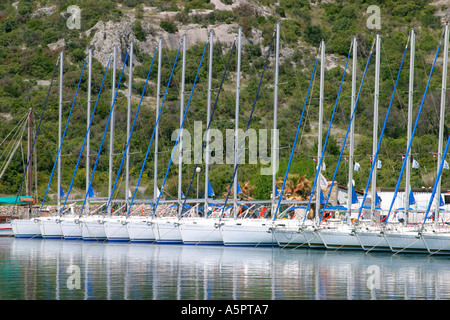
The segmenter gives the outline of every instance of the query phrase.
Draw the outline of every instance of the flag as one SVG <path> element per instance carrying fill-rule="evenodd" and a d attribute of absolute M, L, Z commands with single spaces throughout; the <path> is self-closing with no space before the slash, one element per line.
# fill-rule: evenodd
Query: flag
<path fill-rule="evenodd" d="M 343 158 L 346 159 L 344 160 L 348 162 L 349 161 L 347 157 Z"/>
<path fill-rule="evenodd" d="M 437 155 L 435 154 L 433 154 L 433 158 L 437 158 Z"/>
<path fill-rule="evenodd" d="M 372 158 L 373 157 L 369 156 L 369 162 L 372 162 Z"/>
<path fill-rule="evenodd" d="M 404 154 L 403 156 L 402 154 L 402 160 L 406 159 L 405 158 Z"/>
<path fill-rule="evenodd" d="M 359 171 L 360 169 L 360 164 L 356 162 L 355 161 L 354 170 L 355 171 Z"/>
<path fill-rule="evenodd" d="M 440 195 L 440 202 L 439 206 L 444 206 L 445 204 L 443 200 L 442 195 Z"/>
<path fill-rule="evenodd" d="M 413 205 L 416 204 L 416 203 L 412 190 L 410 190 L 409 199 L 409 205 Z"/>
<path fill-rule="evenodd" d="M 447 161 L 445 160 L 444 159 L 444 164 L 443 168 L 445 169 L 449 169 L 449 165 Z"/>
<path fill-rule="evenodd" d="M 382 164 L 381 160 L 377 160 L 377 169 L 381 169 L 382 165 Z"/>
<path fill-rule="evenodd" d="M 242 191 L 239 185 L 239 183 L 236 179 L 237 187 L 237 194 L 238 194 L 242 193 Z"/>
<path fill-rule="evenodd" d="M 419 168 L 419 163 L 414 159 L 413 158 L 412 168 Z"/>
<path fill-rule="evenodd" d="M 88 190 L 88 193 L 89 197 L 94 197 L 94 195 L 95 195 L 92 187 L 90 183 Z"/>
<path fill-rule="evenodd" d="M 62 186 L 60 186 L 60 196 L 63 197 L 65 196 L 65 194 L 63 190 Z"/>
<path fill-rule="evenodd" d="M 275 188 L 275 197 L 278 197 L 279 196 L 279 192 L 277 188 Z"/>
<path fill-rule="evenodd" d="M 183 191 L 181 189 L 181 198 L 184 198 L 185 197 Z"/>
<path fill-rule="evenodd" d="M 211 184 L 209 180 L 208 182 L 208 197 L 212 197 L 216 195 L 215 194 L 214 192 Z"/>
<path fill-rule="evenodd" d="M 313 161 L 316 162 L 317 162 L 316 158 L 313 158 Z"/>

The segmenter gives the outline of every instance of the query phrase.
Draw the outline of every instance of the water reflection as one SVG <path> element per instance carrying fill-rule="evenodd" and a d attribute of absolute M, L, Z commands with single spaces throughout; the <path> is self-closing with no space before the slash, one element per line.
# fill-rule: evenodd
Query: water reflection
<path fill-rule="evenodd" d="M 429 258 L 424 255 L 397 255 L 377 253 L 366 254 L 358 252 L 307 250 L 282 250 L 278 248 L 248 248 L 185 246 L 115 243 L 102 243 L 75 241 L 12 239 L 0 239 L 0 299 L 116 299 L 200 299 L 260 299 L 264 300 L 281 299 L 450 299 L 450 264 L 448 258 L 441 257 Z"/>

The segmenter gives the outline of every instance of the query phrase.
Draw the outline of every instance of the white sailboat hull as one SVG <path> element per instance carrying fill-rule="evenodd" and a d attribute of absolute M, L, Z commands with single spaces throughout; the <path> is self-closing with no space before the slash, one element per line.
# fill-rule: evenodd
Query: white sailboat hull
<path fill-rule="evenodd" d="M 153 225 L 156 242 L 160 244 L 184 244 L 179 230 L 179 220 L 175 218 L 157 218 Z"/>
<path fill-rule="evenodd" d="M 385 234 L 386 240 L 390 247 L 392 252 L 397 253 L 429 253 L 422 238 L 417 232 L 390 232 Z"/>
<path fill-rule="evenodd" d="M 219 221 L 214 219 L 198 218 L 200 219 L 189 219 L 183 220 L 179 227 L 179 229 L 184 245 L 223 245 L 222 236 L 219 227 Z"/>
<path fill-rule="evenodd" d="M 4 223 L 0 224 L 0 237 L 7 237 L 14 236 L 14 234 L 12 228 L 12 223 L 10 222 L 6 222 L 8 223 Z"/>
<path fill-rule="evenodd" d="M 292 249 L 301 248 L 309 248 L 308 242 L 306 240 L 305 236 L 302 231 L 300 227 L 301 227 L 301 221 L 291 221 L 287 220 L 287 221 L 280 222 L 276 224 L 272 231 L 275 238 L 277 242 L 279 247 L 284 248 L 294 248 Z"/>
<path fill-rule="evenodd" d="M 37 219 L 28 220 L 22 219 L 16 219 L 11 222 L 11 224 L 12 230 L 15 237 L 18 238 L 31 238 L 42 237 L 41 232 L 39 227 L 39 223 Z"/>
<path fill-rule="evenodd" d="M 104 222 L 104 227 L 106 236 L 109 242 L 110 241 L 116 241 L 125 242 L 130 240 L 130 239 L 126 225 L 127 225 L 127 222 L 123 220 L 108 220 Z"/>
<path fill-rule="evenodd" d="M 107 238 L 103 224 L 104 223 L 103 218 L 99 218 L 97 219 L 89 217 L 90 218 L 83 219 L 81 222 L 81 227 L 83 240 L 88 241 L 103 241 L 107 240 Z"/>
<path fill-rule="evenodd" d="M 278 244 L 272 233 L 272 221 L 264 219 L 251 219 L 247 220 L 243 219 L 244 220 L 238 220 L 226 223 L 220 227 L 223 242 L 225 246 L 251 246 L 255 247 L 266 246 L 278 246 Z"/>
<path fill-rule="evenodd" d="M 353 250 L 361 250 L 362 248 L 360 243 L 358 239 L 355 235 L 350 228 L 344 228 L 340 228 L 325 230 L 318 230 L 319 234 L 326 248 L 334 250 L 338 249 Z"/>
<path fill-rule="evenodd" d="M 304 234 L 305 240 L 308 244 L 310 248 L 319 249 L 324 249 L 326 248 L 324 243 L 321 237 L 319 236 L 318 231 L 312 228 L 308 228 L 303 230 L 302 231 L 303 236 Z"/>
<path fill-rule="evenodd" d="M 384 236 L 384 234 L 379 231 L 371 230 L 373 231 L 356 231 L 355 234 L 359 241 L 363 250 L 368 251 L 385 251 L 390 252 L 391 250 Z"/>
<path fill-rule="evenodd" d="M 39 221 L 39 228 L 41 232 L 42 238 L 47 239 L 62 239 L 63 235 L 61 227 L 61 222 L 59 219 L 53 218 L 41 218 Z"/>
<path fill-rule="evenodd" d="M 129 238 L 131 242 L 143 242 L 154 243 L 156 240 L 152 220 L 147 218 L 145 219 L 139 219 L 131 218 L 129 222 L 127 223 L 126 227 L 128 232 Z"/>
<path fill-rule="evenodd" d="M 422 238 L 429 253 L 433 254 L 444 255 L 450 255 L 450 234 L 448 233 L 437 233 L 435 234 L 422 234 Z"/>
<path fill-rule="evenodd" d="M 67 218 L 65 217 L 61 222 L 61 227 L 64 239 L 69 240 L 80 240 L 83 238 L 82 235 L 81 224 L 79 220 L 74 218 Z"/>

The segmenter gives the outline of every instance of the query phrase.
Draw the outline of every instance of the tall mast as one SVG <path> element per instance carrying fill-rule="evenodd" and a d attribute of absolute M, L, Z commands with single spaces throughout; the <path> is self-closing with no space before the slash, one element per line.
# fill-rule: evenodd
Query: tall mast
<path fill-rule="evenodd" d="M 32 120 L 33 110 L 34 109 L 30 108 L 28 118 L 28 158 L 27 179 L 27 183 L 26 190 L 28 195 L 32 195 L 32 143 L 32 130 L 31 125 L 32 127 Z"/>
<path fill-rule="evenodd" d="M 112 191 L 113 169 L 113 163 L 114 141 L 114 108 L 111 112 L 110 125 L 110 140 L 109 163 L 109 176 L 108 195 L 109 199 L 112 199 Z M 116 86 L 116 74 L 117 52 L 116 45 L 114 45 L 113 52 L 113 58 L 112 81 L 112 88 L 111 107 L 114 103 L 114 101 Z M 110 206 L 108 206 L 108 214 L 111 215 L 112 211 Z"/>
<path fill-rule="evenodd" d="M 236 87 L 235 110 L 235 127 L 234 160 L 235 168 L 238 163 L 238 141 L 239 119 L 239 102 L 240 84 L 241 62 L 241 37 L 242 29 L 243 28 L 239 27 L 238 32 L 238 43 L 237 60 L 236 83 Z M 237 215 L 237 196 L 238 176 L 238 172 L 235 173 L 234 186 L 233 184 L 234 190 L 233 194 L 234 208 L 234 219 Z"/>
<path fill-rule="evenodd" d="M 317 156 L 318 162 L 321 157 L 322 145 L 322 138 L 323 116 L 323 111 L 324 89 L 324 81 L 325 59 L 325 43 L 322 39 L 321 44 L 321 58 L 320 81 L 319 105 L 319 112 L 318 135 L 318 143 Z M 316 185 L 316 219 L 320 218 L 319 217 L 320 211 L 320 197 L 321 187 L 319 182 Z M 320 173 L 322 166 L 318 163 L 317 169 Z M 323 164 L 323 159 L 322 162 Z"/>
<path fill-rule="evenodd" d="M 350 134 L 349 157 L 349 161 L 348 184 L 348 200 L 347 207 L 348 217 L 347 221 L 349 222 L 351 221 L 350 216 L 351 218 L 352 207 L 353 201 L 352 197 L 353 195 L 352 191 L 353 185 L 353 174 L 354 152 L 354 132 L 355 124 L 354 112 L 356 101 L 356 83 L 357 61 L 357 40 L 355 36 L 353 39 L 353 51 L 352 82 L 351 107 L 351 114 L 353 117 L 352 121 L 350 125 Z"/>
<path fill-rule="evenodd" d="M 448 24 L 446 24 L 445 27 L 443 62 L 443 70 L 441 92 L 440 120 L 439 129 L 439 137 L 437 157 L 437 163 L 440 164 L 442 160 L 443 154 L 443 146 L 444 124 L 446 95 L 447 75 L 448 53 L 448 49 L 449 33 Z M 438 223 L 439 211 L 439 207 L 441 195 L 441 177 L 439 176 L 436 190 L 435 207 L 435 223 Z"/>
<path fill-rule="evenodd" d="M 133 42 L 131 42 L 130 49 L 129 72 L 128 98 L 127 122 L 127 136 L 126 134 L 127 140 L 130 135 L 130 131 L 131 109 L 131 104 L 132 86 L 132 82 L 133 60 Z M 125 197 L 125 201 L 128 208 L 129 198 L 129 152 L 130 148 L 129 143 L 126 150 L 126 176 Z"/>
<path fill-rule="evenodd" d="M 58 134 L 58 149 L 61 145 L 62 127 L 62 108 L 63 100 L 62 102 L 63 90 L 63 62 L 64 54 L 62 50 L 60 53 L 60 69 L 59 92 L 59 111 Z M 61 156 L 58 157 L 57 169 L 58 173 L 57 184 L 57 204 L 58 212 L 60 212 L 61 206 L 61 191 L 60 193 L 61 187 Z"/>
<path fill-rule="evenodd" d="M 276 48 L 275 59 L 276 57 L 275 66 L 274 91 L 274 114 L 273 118 L 272 151 L 272 207 L 273 217 L 278 213 L 274 212 L 276 208 L 275 204 L 277 191 L 276 180 L 277 167 L 276 165 L 277 157 L 277 147 L 278 149 L 277 140 L 278 142 L 277 135 L 277 118 L 278 96 L 278 86 L 279 64 L 279 43 L 280 37 L 279 33 L 280 29 L 280 24 L 279 21 L 276 25 Z"/>
<path fill-rule="evenodd" d="M 162 53 L 162 40 L 160 37 L 158 45 L 158 70 L 157 81 L 156 104 L 156 122 L 159 116 L 161 88 L 160 84 L 161 80 L 161 75 Z M 158 142 L 159 122 L 156 124 L 154 140 L 155 139 L 154 162 L 154 195 L 153 193 L 154 199 L 158 199 L 158 189 L 157 185 L 158 171 Z"/>
<path fill-rule="evenodd" d="M 87 105 L 87 125 L 86 148 L 86 191 L 89 195 L 89 187 L 90 177 L 89 173 L 90 163 L 90 132 L 89 127 L 90 123 L 91 97 L 92 70 L 92 49 L 89 49 L 88 56 L 88 82 Z M 89 213 L 89 208 L 90 196 L 89 196 L 86 203 L 86 209 Z"/>
<path fill-rule="evenodd" d="M 182 78 L 181 85 L 180 108 L 180 122 L 179 145 L 179 161 L 178 184 L 178 198 L 179 206 L 178 205 L 179 212 L 180 217 L 182 213 L 182 168 L 183 146 L 183 132 L 181 129 L 183 123 L 184 107 L 185 83 L 186 56 L 186 33 L 183 37 L 183 45 L 182 68 Z"/>
<path fill-rule="evenodd" d="M 410 56 L 409 84 L 408 99 L 408 109 L 407 140 L 407 145 L 409 145 L 411 140 L 412 123 L 413 111 L 413 101 L 414 79 L 414 69 L 415 47 L 415 33 L 413 28 L 411 31 L 410 43 L 411 41 Z M 407 159 L 406 163 L 405 186 L 404 202 L 405 214 L 406 218 L 404 222 L 406 224 L 408 220 L 409 204 L 409 196 L 411 188 L 410 183 L 411 161 L 411 155 L 409 151 L 406 157 Z"/>
<path fill-rule="evenodd" d="M 210 131 L 208 127 L 211 120 L 211 101 L 212 79 L 212 71 L 213 49 L 213 39 L 214 33 L 212 29 L 210 32 L 210 46 L 209 56 L 208 79 L 208 85 L 207 108 L 207 126 L 206 137 L 205 160 L 205 193 L 204 191 L 205 197 L 205 201 L 204 208 L 205 216 L 207 215 L 208 209 L 209 185 L 209 161 L 210 153 L 209 155 L 210 135 Z"/>
<path fill-rule="evenodd" d="M 380 64 L 380 37 L 377 33 L 376 38 L 376 54 L 375 77 L 374 105 L 373 114 L 374 112 L 373 123 L 373 144 L 372 161 L 375 161 L 375 156 L 377 151 L 378 133 L 378 117 L 379 95 L 379 86 Z M 373 167 L 373 174 L 371 184 L 371 216 L 375 215 L 374 214 L 376 203 L 376 187 L 377 167 L 376 163 Z"/>

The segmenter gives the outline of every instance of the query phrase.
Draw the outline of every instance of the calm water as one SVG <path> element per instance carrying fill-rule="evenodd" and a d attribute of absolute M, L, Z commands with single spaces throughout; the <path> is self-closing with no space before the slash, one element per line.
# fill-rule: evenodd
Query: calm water
<path fill-rule="evenodd" d="M 183 246 L 119 243 L 100 243 L 77 241 L 1 238 L 0 243 L 0 300 L 18 299 L 23 300 L 44 300 L 94 299 L 98 300 L 182 299 L 210 300 L 235 299 L 285 300 L 298 299 L 320 300 L 337 299 L 365 300 L 374 299 L 450 299 L 450 258 L 421 255 L 398 255 L 375 253 L 366 254 L 362 252 L 328 251 L 301 249 L 295 251 L 277 248 L 250 248 Z"/>

